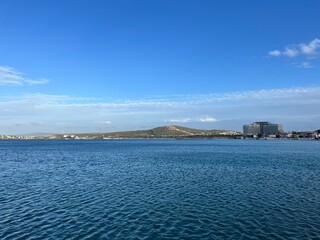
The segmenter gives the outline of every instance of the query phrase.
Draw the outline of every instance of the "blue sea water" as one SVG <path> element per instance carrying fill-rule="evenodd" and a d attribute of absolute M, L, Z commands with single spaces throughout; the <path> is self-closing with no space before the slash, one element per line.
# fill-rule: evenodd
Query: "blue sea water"
<path fill-rule="evenodd" d="M 320 141 L 296 141 L 212 140 L 124 140 L 78 141 L 42 141 L 0 141 L 0 239 L 202 239 L 320 239 Z"/>

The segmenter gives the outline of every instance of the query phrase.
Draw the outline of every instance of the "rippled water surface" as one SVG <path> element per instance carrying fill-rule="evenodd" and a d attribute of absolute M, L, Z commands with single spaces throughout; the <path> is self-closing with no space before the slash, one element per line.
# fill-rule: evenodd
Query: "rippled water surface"
<path fill-rule="evenodd" d="M 110 140 L 105 141 L 0 141 L 0 239 L 300 239 L 320 239 L 320 141 L 277 141 L 213 140 Z"/>

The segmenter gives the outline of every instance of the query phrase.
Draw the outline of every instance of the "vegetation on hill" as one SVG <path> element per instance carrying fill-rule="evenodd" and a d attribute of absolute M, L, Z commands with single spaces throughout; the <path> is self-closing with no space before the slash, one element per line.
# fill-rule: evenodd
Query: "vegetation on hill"
<path fill-rule="evenodd" d="M 241 135 L 241 132 L 228 130 L 202 130 L 189 128 L 185 127 L 171 125 L 167 126 L 159 127 L 147 130 L 127 131 L 117 132 L 105 133 L 83 134 L 70 134 L 69 136 L 81 138 L 86 138 L 84 137 L 93 138 L 185 138 L 208 137 L 213 137 L 234 136 Z M 58 138 L 64 135 L 56 135 Z"/>

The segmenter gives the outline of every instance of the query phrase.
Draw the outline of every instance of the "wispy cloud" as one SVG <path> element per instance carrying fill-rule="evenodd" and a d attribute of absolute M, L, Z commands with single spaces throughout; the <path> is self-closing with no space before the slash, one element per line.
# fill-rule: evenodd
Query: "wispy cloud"
<path fill-rule="evenodd" d="M 113 122 L 106 120 L 102 121 L 100 121 L 100 123 L 105 124 L 111 124 Z"/>
<path fill-rule="evenodd" d="M 193 118 L 189 118 L 175 119 L 165 120 L 166 122 L 175 123 L 197 123 L 195 122 L 202 123 L 212 123 L 218 121 L 214 118 L 209 116 L 201 116 L 203 117 Z"/>
<path fill-rule="evenodd" d="M 11 67 L 4 66 L 0 66 L 0 86 L 17 86 L 30 85 L 28 86 L 35 85 L 46 84 L 50 81 L 47 79 L 40 79 L 36 80 L 34 79 L 28 78 L 23 74 L 15 69 Z"/>
<path fill-rule="evenodd" d="M 165 122 L 186 124 L 194 127 L 209 126 L 204 124 L 214 123 L 215 128 L 241 129 L 243 123 L 256 120 L 270 120 L 274 119 L 285 125 L 293 123 L 298 119 L 312 128 L 319 128 L 320 114 L 314 114 L 319 111 L 320 99 L 320 86 L 300 87 L 273 89 L 264 89 L 253 91 L 232 92 L 195 95 L 155 96 L 143 99 L 120 99 L 112 101 L 98 98 L 79 97 L 64 95 L 31 94 L 15 96 L 0 96 L 0 133 L 7 131 L 23 133 L 24 132 L 71 132 L 84 132 L 116 130 L 125 130 L 154 127 L 161 125 Z M 36 122 L 40 125 L 31 125 L 30 122 Z"/>
<path fill-rule="evenodd" d="M 146 109 L 151 109 L 155 110 L 164 109 L 177 109 L 186 107 L 188 108 L 194 105 L 213 104 L 226 104 L 236 102 L 256 102 L 277 103 L 281 100 L 308 101 L 314 97 L 318 99 L 320 96 L 320 87 L 316 86 L 312 87 L 297 87 L 273 89 L 264 89 L 253 91 L 231 92 L 211 94 L 193 95 L 180 95 L 154 96 L 152 98 L 136 99 L 120 99 L 112 101 L 107 101 L 102 98 L 86 97 L 79 97 L 67 95 L 52 95 L 36 93 L 37 94 L 27 94 L 15 96 L 0 96 L 0 105 L 9 103 L 20 104 L 29 104 L 33 106 L 53 107 L 63 107 L 82 108 L 80 107 L 98 108 L 118 110 L 137 109 L 141 110 Z"/>
<path fill-rule="evenodd" d="M 166 122 L 175 123 L 188 123 L 194 121 L 190 118 L 185 118 L 181 119 L 175 119 L 165 120 Z"/>
<path fill-rule="evenodd" d="M 294 44 L 286 47 L 282 50 L 277 49 L 275 50 L 269 51 L 268 55 L 274 57 L 278 57 L 282 56 L 286 57 L 293 58 L 300 56 L 305 57 L 316 57 L 320 56 L 318 51 L 320 48 L 320 39 L 317 38 L 307 43 Z"/>
<path fill-rule="evenodd" d="M 217 121 L 218 120 L 212 117 L 206 116 L 205 117 L 201 117 L 196 120 L 199 120 L 201 122 L 205 122 L 212 123 Z"/>
<path fill-rule="evenodd" d="M 311 63 L 307 61 L 303 62 L 300 63 L 294 65 L 297 67 L 300 68 L 312 68 L 313 67 Z"/>

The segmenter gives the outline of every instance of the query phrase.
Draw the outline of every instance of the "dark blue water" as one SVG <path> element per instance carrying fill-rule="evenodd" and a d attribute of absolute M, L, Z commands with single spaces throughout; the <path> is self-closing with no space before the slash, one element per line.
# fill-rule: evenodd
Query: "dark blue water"
<path fill-rule="evenodd" d="M 213 140 L 121 140 L 117 141 L 0 141 L 0 239 L 300 239 L 320 239 L 320 141 L 277 141 Z"/>

